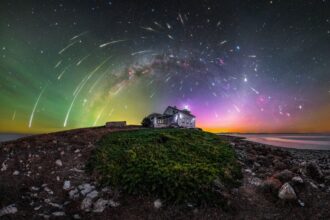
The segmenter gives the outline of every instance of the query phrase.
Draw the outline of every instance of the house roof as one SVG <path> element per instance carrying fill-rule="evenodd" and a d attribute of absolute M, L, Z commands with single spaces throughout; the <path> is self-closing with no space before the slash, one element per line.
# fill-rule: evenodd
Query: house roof
<path fill-rule="evenodd" d="M 153 113 L 149 115 L 148 114 L 147 118 L 151 118 L 158 117 L 162 116 L 162 114 L 157 113 Z"/>
<path fill-rule="evenodd" d="M 166 115 L 157 113 L 153 113 L 147 116 L 147 117 L 151 119 L 156 117 L 157 118 L 161 119 L 170 118 L 174 116 L 172 115 Z"/>
<path fill-rule="evenodd" d="M 194 115 L 190 113 L 190 111 L 185 109 L 183 110 L 178 109 L 176 106 L 168 106 L 165 111 L 169 108 L 171 108 L 178 112 L 180 112 L 184 114 L 188 115 L 192 117 L 196 117 Z"/>

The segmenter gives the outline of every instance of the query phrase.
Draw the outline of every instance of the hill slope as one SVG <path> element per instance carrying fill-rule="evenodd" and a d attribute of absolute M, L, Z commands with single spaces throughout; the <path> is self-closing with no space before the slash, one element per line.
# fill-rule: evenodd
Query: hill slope
<path fill-rule="evenodd" d="M 136 126 L 122 129 L 111 129 L 103 127 L 80 129 L 29 137 L 0 144 L 0 219 L 70 219 L 74 218 L 89 219 L 330 219 L 330 215 L 328 211 L 330 198 L 330 152 L 286 150 L 246 141 L 233 137 L 218 137 L 212 134 L 189 130 L 168 130 L 142 130 Z M 173 188 L 175 193 L 184 192 L 184 201 L 195 196 L 191 192 L 205 193 L 213 191 L 211 187 L 202 187 L 194 181 L 198 179 L 203 180 L 201 185 L 210 186 L 210 182 L 207 177 L 213 180 L 213 174 L 220 176 L 219 186 L 225 185 L 225 190 L 215 193 L 225 200 L 225 206 L 216 207 L 209 204 L 200 206 L 195 202 L 174 203 L 168 193 L 159 193 L 159 184 L 167 182 L 163 178 L 177 179 L 181 186 L 193 182 L 192 189 Z M 224 173 L 231 174 L 229 179 L 235 180 L 236 169 L 228 165 L 234 163 L 233 150 L 235 150 L 238 161 L 242 168 L 243 180 L 238 188 L 235 183 L 227 182 Z M 133 172 L 139 175 L 126 182 L 117 182 L 112 179 L 112 174 L 120 179 L 124 175 L 132 176 Z M 156 179 L 160 178 L 163 182 L 155 183 L 145 174 L 151 171 L 158 173 Z M 110 173 L 102 166 L 108 166 L 108 162 L 121 169 L 117 172 L 110 169 Z M 129 188 L 122 187 L 131 183 L 134 195 L 129 194 Z M 85 165 L 89 160 L 92 173 L 87 172 Z M 291 195 L 291 200 L 281 199 L 279 195 L 283 198 Z M 213 198 L 207 197 L 207 201 L 214 202 Z M 227 171 L 218 169 L 222 167 L 229 168 Z M 139 130 L 131 133 L 126 130 Z M 143 175 L 142 182 L 137 181 Z M 197 201 L 204 200 L 197 196 Z M 161 167 L 170 168 L 164 171 Z M 147 167 L 148 161 L 153 161 Z M 137 164 L 143 167 L 133 167 Z M 107 185 L 101 185 L 102 180 Z M 156 184 L 155 191 L 151 189 Z M 106 157 L 101 159 L 102 153 Z M 215 169 L 215 173 L 209 171 Z M 176 175 L 182 173 L 188 175 Z M 113 154 L 118 151 L 118 155 Z"/>
<path fill-rule="evenodd" d="M 160 197 L 162 199 L 180 203 L 185 202 L 198 203 L 205 202 L 211 205 L 215 205 L 217 200 L 221 200 L 221 192 L 239 185 L 239 181 L 241 177 L 241 169 L 236 160 L 234 149 L 230 146 L 228 142 L 221 140 L 218 135 L 197 130 L 185 129 L 140 129 L 142 130 L 119 132 L 109 134 L 103 137 L 99 143 L 100 147 L 97 148 L 90 161 L 90 168 L 98 172 L 103 182 L 112 186 L 116 186 L 128 193 L 152 195 Z"/>

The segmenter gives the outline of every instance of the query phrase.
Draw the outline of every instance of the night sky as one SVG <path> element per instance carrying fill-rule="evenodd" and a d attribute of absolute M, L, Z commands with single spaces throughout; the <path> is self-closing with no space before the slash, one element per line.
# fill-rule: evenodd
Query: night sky
<path fill-rule="evenodd" d="M 161 112 L 169 105 L 190 109 L 196 116 L 197 125 L 207 130 L 237 132 L 330 132 L 330 0 L 278 0 L 184 1 L 142 1 L 137 0 L 87 1 L 17 1 L 1 0 L 0 8 L 0 131 L 33 133 L 102 125 L 109 120 L 126 120 L 132 124 L 139 124 L 143 117 L 153 112 Z"/>

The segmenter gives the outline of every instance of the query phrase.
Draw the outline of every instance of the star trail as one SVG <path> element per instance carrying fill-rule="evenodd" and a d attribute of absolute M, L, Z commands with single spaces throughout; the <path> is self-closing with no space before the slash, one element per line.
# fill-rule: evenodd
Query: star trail
<path fill-rule="evenodd" d="M 152 112 L 161 112 L 167 105 L 175 105 L 181 108 L 189 108 L 197 118 L 197 126 L 213 131 L 246 132 L 330 132 L 330 2 L 325 0 L 287 1 L 207 1 L 115 1 L 6 1 L 1 1 L 0 40 L 0 130 L 4 132 L 36 133 L 83 127 L 103 125 L 106 121 L 126 120 L 131 124 L 139 124 L 144 116 Z"/>

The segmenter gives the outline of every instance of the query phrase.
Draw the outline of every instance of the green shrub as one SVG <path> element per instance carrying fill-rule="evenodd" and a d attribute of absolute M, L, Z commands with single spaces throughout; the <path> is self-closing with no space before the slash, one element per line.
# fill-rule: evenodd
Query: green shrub
<path fill-rule="evenodd" d="M 152 122 L 150 118 L 146 117 L 144 118 L 143 119 L 141 123 L 142 126 L 146 128 L 150 128 L 152 126 Z"/>
<path fill-rule="evenodd" d="M 103 183 L 118 187 L 122 190 L 131 194 L 153 195 L 168 201 L 181 202 L 192 202 L 199 204 L 202 202 L 213 203 L 222 196 L 215 192 L 214 180 L 218 178 L 225 187 L 232 187 L 238 184 L 238 181 L 241 177 L 240 167 L 236 162 L 235 154 L 233 149 L 217 135 L 197 130 L 179 129 L 140 129 L 142 130 L 114 132 L 106 136 L 98 143 L 99 147 L 94 152 L 88 164 L 90 171 L 96 171 L 100 176 Z"/>

